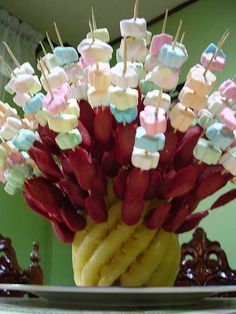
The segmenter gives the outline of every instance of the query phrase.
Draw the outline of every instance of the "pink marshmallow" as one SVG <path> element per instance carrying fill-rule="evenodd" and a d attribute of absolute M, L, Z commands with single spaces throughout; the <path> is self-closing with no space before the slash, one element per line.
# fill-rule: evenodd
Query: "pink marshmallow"
<path fill-rule="evenodd" d="M 15 164 L 23 164 L 25 161 L 25 159 L 21 152 L 20 152 L 15 151 L 11 152 L 9 156 L 10 162 L 10 163 Z"/>
<path fill-rule="evenodd" d="M 173 40 L 173 36 L 170 35 L 165 33 L 161 33 L 153 36 L 152 39 L 150 46 L 150 52 L 149 50 L 150 55 L 158 56 L 156 55 L 158 55 L 161 48 L 164 44 L 166 44 L 171 45 Z"/>
<path fill-rule="evenodd" d="M 167 126 L 167 121 L 165 117 L 165 113 L 164 109 L 160 108 L 159 108 L 157 113 L 156 114 L 156 109 L 152 106 L 145 106 L 144 110 L 140 112 L 140 116 L 139 117 L 141 126 L 146 130 L 147 134 L 151 136 L 155 136 L 158 133 L 165 133 Z"/>
<path fill-rule="evenodd" d="M 232 108 L 226 107 L 221 111 L 220 115 L 220 119 L 221 121 L 222 122 L 230 129 L 234 131 L 235 129 L 236 131 L 236 112 L 231 109 Z"/>
<path fill-rule="evenodd" d="M 224 70 L 225 62 L 225 58 L 224 58 L 221 56 L 216 56 L 218 57 L 214 58 L 210 65 L 209 69 L 213 71 L 222 71 Z M 201 64 L 205 67 L 207 67 L 209 63 L 210 62 L 213 55 L 212 53 L 203 53 L 201 56 Z"/>
<path fill-rule="evenodd" d="M 64 111 L 67 106 L 67 101 L 71 96 L 71 89 L 68 83 L 64 83 L 59 89 L 52 89 L 53 99 L 50 94 L 49 91 L 43 100 L 43 106 L 48 110 L 50 114 L 55 115 Z"/>
<path fill-rule="evenodd" d="M 236 102 L 236 83 L 233 81 L 229 79 L 225 81 L 220 85 L 220 86 L 218 90 L 222 96 L 227 98 L 231 99 Z"/>

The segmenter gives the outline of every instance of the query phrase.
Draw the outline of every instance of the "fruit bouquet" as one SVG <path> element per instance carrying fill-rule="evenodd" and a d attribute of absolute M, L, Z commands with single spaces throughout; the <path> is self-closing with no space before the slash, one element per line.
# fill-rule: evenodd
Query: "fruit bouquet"
<path fill-rule="evenodd" d="M 194 213 L 200 201 L 217 191 L 236 175 L 236 116 L 235 112 L 236 84 L 232 78 L 222 83 L 217 91 L 212 92 L 216 79 L 215 73 L 224 69 L 226 57 L 222 49 L 229 32 L 225 32 L 218 44 L 211 43 L 201 55 L 200 62 L 190 69 L 185 84 L 178 97 L 179 102 L 172 105 L 169 92 L 175 90 L 178 83 L 180 70 L 188 55 L 181 34 L 182 20 L 174 38 L 165 32 L 167 17 L 166 13 L 161 34 L 148 33 L 145 18 L 138 18 L 136 1 L 133 18 L 122 20 L 120 24 L 122 40 L 116 53 L 117 65 L 109 66 L 113 51 L 109 43 L 109 34 L 107 28 L 97 28 L 93 13 L 89 32 L 76 49 L 63 46 L 59 31 L 55 23 L 60 46 L 54 48 L 48 36 L 52 52 L 47 53 L 42 45 L 44 56 L 38 60 L 37 66 L 41 74 L 39 79 L 29 62 L 19 63 L 7 43 L 5 45 L 16 66 L 13 70 L 4 62 L 9 72 L 10 80 L 5 88 L 13 97 L 14 103 L 23 109 L 24 115 L 21 119 L 16 110 L 6 103 L 0 102 L 0 134 L 2 141 L 0 145 L 0 177 L 6 192 L 12 195 L 21 189 L 28 205 L 51 224 L 59 240 L 72 244 L 72 256 L 75 284 L 85 286 L 172 286 L 178 271 L 180 252 L 178 234 L 192 230 L 212 209 L 222 206 L 236 197 L 236 188 L 219 197 L 209 209 Z"/>

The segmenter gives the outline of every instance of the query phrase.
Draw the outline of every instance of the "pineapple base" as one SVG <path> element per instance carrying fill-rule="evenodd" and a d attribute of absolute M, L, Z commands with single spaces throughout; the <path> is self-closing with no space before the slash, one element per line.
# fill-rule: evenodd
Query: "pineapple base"
<path fill-rule="evenodd" d="M 74 281 L 77 286 L 141 286 L 156 287 L 160 286 L 164 287 L 173 286 L 179 269 L 180 253 L 180 246 L 177 234 L 165 232 L 164 230 L 153 230 L 146 228 L 142 218 L 137 225 L 128 226 L 121 222 L 120 213 L 121 202 L 118 201 L 109 208 L 109 217 L 106 223 L 98 224 L 94 224 L 89 219 L 86 228 L 82 231 L 76 233 L 72 245 L 72 260 L 74 275 Z M 146 202 L 145 206 L 144 213 L 148 211 L 152 206 L 151 202 Z"/>

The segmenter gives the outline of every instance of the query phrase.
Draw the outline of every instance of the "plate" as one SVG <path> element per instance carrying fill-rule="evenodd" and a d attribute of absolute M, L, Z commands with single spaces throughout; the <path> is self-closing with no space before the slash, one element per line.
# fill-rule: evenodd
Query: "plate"
<path fill-rule="evenodd" d="M 206 298 L 222 293 L 236 292 L 236 286 L 220 286 L 198 287 L 183 287 L 161 288 L 157 288 L 109 287 L 79 287 L 57 286 L 18 285 L 16 284 L 0 284 L 0 290 L 22 291 L 33 294 L 41 298 L 46 299 L 49 304 L 57 305 L 75 308 L 76 307 L 96 310 L 97 309 L 128 309 L 132 308 L 153 309 L 164 307 L 186 306 L 198 303 Z"/>

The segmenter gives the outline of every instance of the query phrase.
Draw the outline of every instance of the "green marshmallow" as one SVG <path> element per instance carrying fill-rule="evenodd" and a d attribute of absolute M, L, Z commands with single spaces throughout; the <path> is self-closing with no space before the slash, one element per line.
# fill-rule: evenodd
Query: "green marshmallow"
<path fill-rule="evenodd" d="M 82 142 L 82 137 L 78 129 L 73 129 L 73 130 L 67 133 L 61 133 L 56 136 L 55 140 L 60 149 L 65 150 L 74 148 Z"/>
<path fill-rule="evenodd" d="M 152 82 L 148 80 L 141 80 L 140 83 L 140 87 L 143 95 L 146 96 L 147 93 L 154 90 L 159 90 L 159 87 Z"/>
<path fill-rule="evenodd" d="M 107 28 L 100 28 L 98 29 L 94 29 L 93 32 L 95 39 L 98 39 L 104 42 L 108 43 L 110 40 L 110 38 L 109 33 Z M 91 39 L 92 37 L 91 33 L 90 31 L 87 35 L 87 39 Z"/>
<path fill-rule="evenodd" d="M 4 189 L 8 194 L 12 195 L 16 193 L 18 189 L 22 189 L 24 182 L 32 172 L 32 168 L 30 165 L 26 164 L 15 164 L 9 171 L 7 177 L 7 182 L 4 188 Z"/>
<path fill-rule="evenodd" d="M 220 158 L 222 154 L 222 151 L 218 148 L 212 145 L 212 144 L 210 141 L 203 138 L 200 138 L 197 143 L 193 151 L 193 154 L 196 159 L 205 163 L 209 165 L 214 164 L 214 165 L 218 163 Z"/>

